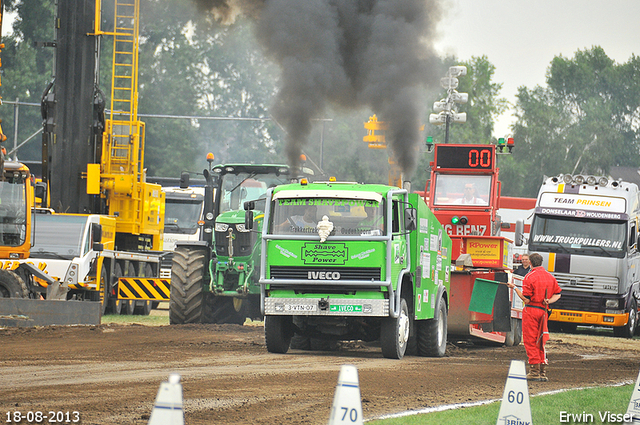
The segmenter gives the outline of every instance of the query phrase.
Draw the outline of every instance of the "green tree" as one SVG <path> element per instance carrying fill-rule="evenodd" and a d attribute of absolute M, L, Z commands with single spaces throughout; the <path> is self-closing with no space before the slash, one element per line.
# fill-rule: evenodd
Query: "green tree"
<path fill-rule="evenodd" d="M 607 174 L 611 166 L 637 166 L 640 159 L 640 147 L 638 119 L 640 100 L 640 60 L 633 55 L 627 63 L 617 64 L 607 56 L 601 46 L 577 52 L 571 60 L 558 55 L 552 61 L 547 76 L 547 86 L 530 89 L 521 86 L 517 95 L 516 120 L 513 130 L 517 142 L 512 161 L 508 164 L 503 189 L 506 194 L 535 197 L 544 175 L 550 176 L 562 173 Z"/>
<path fill-rule="evenodd" d="M 205 164 L 204 158 L 207 152 L 213 152 L 217 162 L 273 162 L 279 158 L 281 132 L 268 113 L 269 102 L 275 90 L 275 68 L 263 57 L 253 36 L 251 23 L 245 19 L 230 26 L 218 24 L 207 19 L 207 15 L 200 15 L 190 0 L 174 0 L 168 1 L 144 0 L 141 9 L 140 90 L 140 111 L 149 114 L 216 117 L 229 119 L 205 120 L 184 120 L 147 118 L 147 164 L 151 175 L 175 175 L 181 170 L 201 170 Z"/>
<path fill-rule="evenodd" d="M 5 11 L 17 13 L 11 33 L 2 40 L 6 47 L 2 52 L 2 84 L 0 88 L 2 97 L 7 102 L 12 102 L 19 98 L 20 103 L 29 103 L 39 105 L 43 91 L 51 79 L 53 72 L 53 60 L 54 50 L 49 47 L 34 47 L 35 42 L 53 42 L 55 7 L 53 0 L 5 0 Z M 36 106 L 19 105 L 19 128 L 17 140 L 14 140 L 14 111 L 6 102 L 0 113 L 3 130 L 9 139 L 3 144 L 9 152 L 15 144 L 20 144 L 39 130 L 41 126 L 40 108 Z M 36 136 L 19 150 L 21 160 L 41 160 L 41 138 Z"/>

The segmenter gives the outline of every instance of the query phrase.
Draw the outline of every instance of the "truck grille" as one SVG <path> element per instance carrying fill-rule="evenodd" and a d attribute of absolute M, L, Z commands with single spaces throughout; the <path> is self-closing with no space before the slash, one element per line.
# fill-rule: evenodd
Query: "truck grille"
<path fill-rule="evenodd" d="M 233 229 L 233 257 L 242 257 L 250 255 L 252 251 L 257 238 L 256 237 L 256 232 L 240 232 L 236 230 L 234 225 L 229 225 L 229 229 Z M 229 256 L 229 233 L 228 232 L 215 232 L 215 244 L 216 254 L 219 256 Z"/>
<path fill-rule="evenodd" d="M 585 292 L 591 292 L 613 294 L 618 294 L 618 279 L 614 277 L 608 277 L 588 275 L 574 274 L 553 272 L 552 274 L 557 280 L 559 285 L 563 290 L 567 289 L 572 291 Z"/>
<path fill-rule="evenodd" d="M 335 273 L 339 273 L 339 280 L 377 281 L 381 280 L 381 268 L 339 267 L 299 267 L 277 266 L 270 266 L 270 275 L 271 279 L 295 280 L 311 281 L 320 279 L 320 273 L 331 273 L 331 279 L 335 280 Z"/>
<path fill-rule="evenodd" d="M 556 302 L 551 305 L 551 309 L 591 312 L 598 312 L 605 313 L 604 302 L 604 298 L 601 296 L 581 293 L 575 294 L 564 290 L 561 294 L 561 298 Z"/>

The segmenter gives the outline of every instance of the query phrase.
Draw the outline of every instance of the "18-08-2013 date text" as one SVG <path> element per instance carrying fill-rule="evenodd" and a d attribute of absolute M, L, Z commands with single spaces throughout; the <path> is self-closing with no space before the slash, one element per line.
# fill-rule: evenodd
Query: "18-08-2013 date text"
<path fill-rule="evenodd" d="M 16 411 L 7 411 L 5 414 L 5 418 L 4 422 L 10 424 L 52 424 L 77 423 L 81 421 L 80 412 L 76 411 L 30 411 L 26 412 Z"/>

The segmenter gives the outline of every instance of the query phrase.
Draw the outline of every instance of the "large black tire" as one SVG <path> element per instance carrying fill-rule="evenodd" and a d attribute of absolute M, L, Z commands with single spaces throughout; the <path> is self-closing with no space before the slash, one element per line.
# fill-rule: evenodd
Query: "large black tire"
<path fill-rule="evenodd" d="M 110 299 L 111 308 L 111 312 L 116 315 L 120 315 L 122 311 L 124 301 L 116 299 Z M 114 273 L 112 277 L 112 287 L 115 287 L 117 285 L 119 277 L 123 276 L 122 265 L 117 263 L 114 267 Z"/>
<path fill-rule="evenodd" d="M 294 331 L 292 316 L 265 316 L 264 324 L 266 345 L 269 352 L 283 354 L 288 351 Z"/>
<path fill-rule="evenodd" d="M 12 271 L 0 269 L 0 298 L 29 298 L 29 291 L 23 279 L 17 274 Z"/>
<path fill-rule="evenodd" d="M 435 357 L 443 357 L 446 351 L 447 337 L 447 305 L 442 297 L 439 301 L 439 306 L 435 313 L 435 318 L 417 322 L 418 345 L 418 353 L 420 356 Z"/>
<path fill-rule="evenodd" d="M 621 327 L 613 327 L 615 337 L 632 338 L 636 330 L 638 318 L 638 314 L 637 305 L 635 298 L 632 298 L 628 312 L 629 318 L 627 324 Z"/>
<path fill-rule="evenodd" d="M 101 314 L 104 315 L 109 314 L 111 307 L 109 299 L 110 290 L 110 286 L 108 278 L 108 273 L 106 269 L 106 263 L 103 263 L 100 282 L 102 295 L 101 296 Z"/>
<path fill-rule="evenodd" d="M 381 333 L 380 337 L 382 353 L 385 358 L 400 359 L 404 356 L 409 341 L 410 329 L 410 322 L 408 306 L 405 299 L 401 298 L 400 312 L 397 318 L 386 318 L 382 320 L 381 327 Z"/>
<path fill-rule="evenodd" d="M 205 249 L 193 247 L 178 247 L 174 252 L 172 263 L 172 272 L 170 294 L 169 312 L 170 324 L 177 324 L 200 323 L 202 319 L 205 300 L 203 285 L 207 264 L 207 257 Z"/>

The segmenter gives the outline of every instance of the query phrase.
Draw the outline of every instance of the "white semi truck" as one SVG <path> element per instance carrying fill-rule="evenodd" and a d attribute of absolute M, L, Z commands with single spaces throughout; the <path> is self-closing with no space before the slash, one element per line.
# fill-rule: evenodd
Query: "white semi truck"
<path fill-rule="evenodd" d="M 614 335 L 622 337 L 632 337 L 637 329 L 638 311 L 638 300 L 640 296 L 640 258 L 638 234 L 638 219 L 640 204 L 640 193 L 636 184 L 601 177 L 565 174 L 554 177 L 546 178 L 539 191 L 528 242 L 528 251 L 540 253 L 544 259 L 543 266 L 554 275 L 563 291 L 560 300 L 554 304 L 549 320 L 560 327 L 570 330 L 579 325 L 592 325 L 613 327 Z M 516 245 L 524 243 L 522 237 L 524 224 L 521 220 L 516 228 Z"/>

